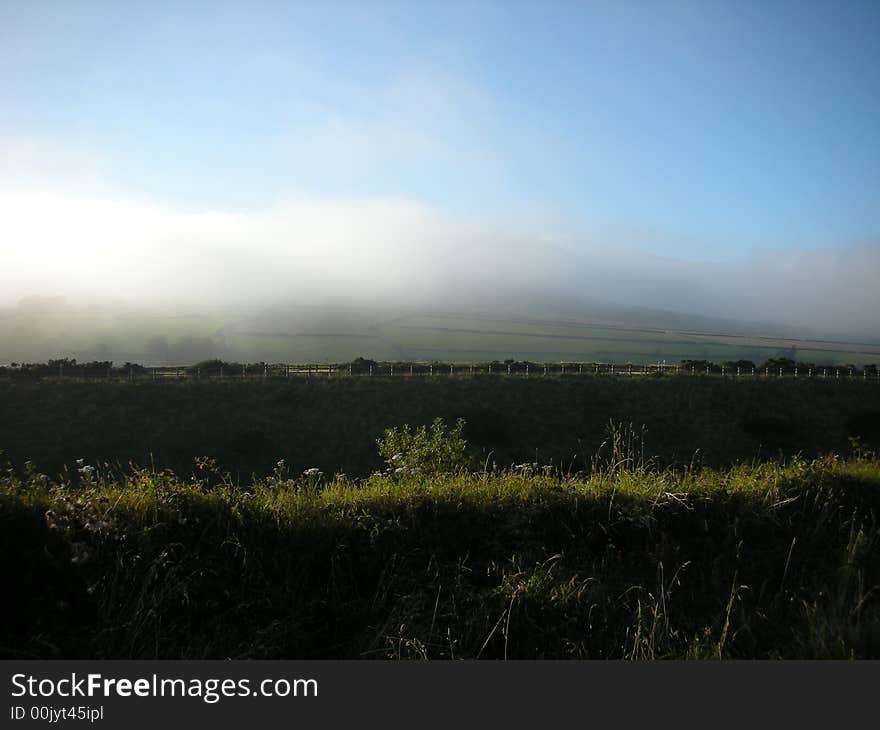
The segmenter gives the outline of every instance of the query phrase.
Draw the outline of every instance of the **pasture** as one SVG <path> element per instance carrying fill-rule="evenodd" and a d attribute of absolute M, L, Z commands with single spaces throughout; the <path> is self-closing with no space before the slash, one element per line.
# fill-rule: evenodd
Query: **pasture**
<path fill-rule="evenodd" d="M 377 360 L 478 362 L 509 359 L 548 362 L 613 362 L 643 364 L 690 359 L 763 361 L 775 356 L 830 366 L 849 364 L 859 366 L 880 361 L 880 342 L 830 341 L 786 333 L 786 328 L 637 310 L 562 313 L 542 306 L 515 314 L 429 312 L 387 308 L 356 310 L 343 307 L 304 307 L 268 311 L 220 310 L 206 314 L 167 314 L 142 310 L 124 310 L 109 308 L 34 313 L 11 310 L 0 313 L 0 363 L 44 360 L 65 357 L 144 363 L 148 365 L 187 365 L 212 357 L 245 362 L 345 362 L 361 356 Z"/>

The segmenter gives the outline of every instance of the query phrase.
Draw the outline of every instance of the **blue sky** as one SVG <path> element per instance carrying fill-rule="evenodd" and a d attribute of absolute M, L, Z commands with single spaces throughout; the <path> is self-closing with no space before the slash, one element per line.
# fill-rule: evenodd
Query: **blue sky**
<path fill-rule="evenodd" d="M 525 218 L 616 245 L 630 245 L 660 256 L 725 261 L 758 252 L 840 246 L 880 241 L 880 2 L 584 2 L 302 3 L 4 2 L 0 7 L 0 174 L 6 185 L 110 196 L 185 212 L 256 212 L 291 194 L 338 200 L 402 199 L 472 221 Z"/>

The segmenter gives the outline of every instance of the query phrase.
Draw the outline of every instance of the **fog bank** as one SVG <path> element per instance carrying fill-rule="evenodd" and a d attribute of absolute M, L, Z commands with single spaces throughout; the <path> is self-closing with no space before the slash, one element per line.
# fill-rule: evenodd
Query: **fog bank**
<path fill-rule="evenodd" d="M 477 221 L 459 218 L 404 199 L 331 200 L 292 196 L 258 212 L 182 212 L 131 201 L 70 196 L 55 192 L 0 190 L 0 306 L 13 306 L 26 295 L 64 296 L 71 300 L 117 299 L 131 304 L 205 308 L 230 305 L 267 306 L 282 302 L 458 307 L 468 302 L 491 301 L 500 306 L 524 297 L 610 302 L 733 319 L 770 322 L 838 336 L 880 337 L 880 244 L 876 242 L 807 251 L 756 254 L 740 261 L 719 263 L 667 259 L 641 251 L 636 240 L 631 246 L 610 245 L 589 232 L 532 219 Z"/>

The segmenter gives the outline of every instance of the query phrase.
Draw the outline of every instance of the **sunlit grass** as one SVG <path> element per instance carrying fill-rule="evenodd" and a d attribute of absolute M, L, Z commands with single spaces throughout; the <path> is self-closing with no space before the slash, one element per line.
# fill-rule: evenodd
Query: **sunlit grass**
<path fill-rule="evenodd" d="M 122 474 L 81 464 L 58 482 L 29 468 L 0 479 L 4 582 L 18 599 L 5 605 L 3 652 L 12 655 L 128 657 L 178 656 L 523 658 L 528 657 L 652 658 L 673 657 L 864 657 L 880 655 L 879 551 L 880 465 L 871 459 L 770 462 L 719 470 L 696 468 L 660 471 L 609 456 L 589 472 L 566 474 L 528 464 L 506 471 L 476 469 L 417 475 L 380 472 L 361 480 L 289 473 L 281 462 L 270 476 L 241 486 L 205 459 L 190 479 L 145 469 Z"/>

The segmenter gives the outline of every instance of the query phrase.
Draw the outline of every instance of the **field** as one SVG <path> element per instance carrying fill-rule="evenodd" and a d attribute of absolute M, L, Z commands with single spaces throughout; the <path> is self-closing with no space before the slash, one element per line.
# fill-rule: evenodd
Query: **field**
<path fill-rule="evenodd" d="M 626 324 L 482 317 L 412 316 L 382 326 L 377 330 L 384 341 L 396 347 L 409 359 L 445 359 L 468 361 L 514 358 L 542 361 L 589 361 L 644 364 L 663 361 L 676 362 L 686 359 L 706 359 L 716 361 L 746 359 L 759 362 L 778 355 L 794 355 L 793 359 L 827 364 L 852 363 L 860 365 L 880 359 L 880 346 L 823 342 L 737 334 L 661 328 Z"/>
<path fill-rule="evenodd" d="M 116 308 L 78 309 L 62 307 L 56 311 L 0 311 L 0 363 L 44 360 L 58 357 L 138 362 L 150 365 L 186 365 L 213 357 L 246 362 L 343 362 L 360 356 L 380 360 L 473 362 L 512 359 L 545 362 L 575 361 L 649 364 L 694 359 L 763 361 L 774 356 L 827 365 L 880 363 L 880 341 L 830 341 L 815 334 L 787 331 L 791 328 L 624 308 L 559 309 L 544 305 L 505 315 L 477 310 L 461 313 L 390 308 L 302 307 L 248 311 L 221 310 L 207 314 L 170 315 L 155 311 Z"/>
<path fill-rule="evenodd" d="M 7 657 L 591 658 L 880 657 L 880 461 L 880 385 L 875 380 L 693 377 L 473 377 L 420 378 L 359 377 L 234 380 L 121 380 L 9 379 L 0 381 L 0 442 L 6 462 L 0 477 L 0 578 L 13 601 L 2 602 L 0 654 Z"/>
<path fill-rule="evenodd" d="M 253 382 L 207 380 L 175 382 L 128 382 L 0 381 L 0 447 L 16 466 L 30 459 L 40 470 L 56 475 L 82 457 L 92 464 L 154 466 L 189 475 L 195 457 L 210 456 L 242 481 L 266 474 L 282 457 L 295 470 L 317 467 L 326 472 L 365 477 L 381 465 L 374 444 L 385 428 L 406 424 L 425 424 L 438 415 L 451 422 L 460 417 L 467 421 L 466 434 L 475 457 L 501 466 L 534 461 L 567 469 L 583 469 L 604 439 L 609 420 L 645 428 L 649 450 L 662 466 L 696 463 L 722 467 L 761 457 L 816 456 L 828 451 L 847 452 L 850 436 L 880 446 L 880 384 L 876 380 L 732 379 L 691 377 L 639 378 L 582 377 L 510 378 L 479 376 L 471 378 L 297 378 Z"/>

